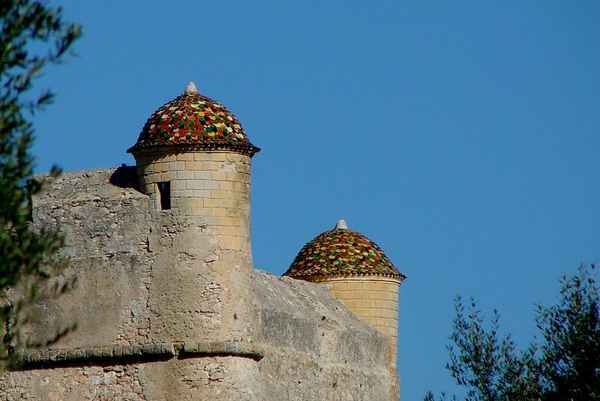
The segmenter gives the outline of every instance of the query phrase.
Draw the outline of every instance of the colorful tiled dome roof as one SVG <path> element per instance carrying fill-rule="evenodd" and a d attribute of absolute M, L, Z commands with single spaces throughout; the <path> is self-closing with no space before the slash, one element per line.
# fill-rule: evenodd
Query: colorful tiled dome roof
<path fill-rule="evenodd" d="M 379 247 L 379 246 L 361 234 L 348 229 L 344 221 L 340 220 L 334 229 L 320 234 L 302 248 L 288 270 L 284 275 L 309 281 L 321 281 L 327 278 L 361 276 L 378 276 L 391 277 L 401 281 L 405 279 L 404 275 L 397 270 L 392 263 Z"/>
<path fill-rule="evenodd" d="M 151 115 L 144 126 L 135 145 L 127 151 L 131 153 L 138 153 L 159 148 L 167 150 L 172 147 L 183 148 L 193 150 L 230 150 L 251 156 L 260 150 L 250 142 L 238 119 L 226 108 L 214 100 L 199 94 L 194 83 L 190 81 L 184 93 L 162 106 Z"/>

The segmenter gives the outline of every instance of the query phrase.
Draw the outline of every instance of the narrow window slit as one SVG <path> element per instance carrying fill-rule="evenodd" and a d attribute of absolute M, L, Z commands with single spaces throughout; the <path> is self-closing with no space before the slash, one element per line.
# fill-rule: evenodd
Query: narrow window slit
<path fill-rule="evenodd" d="M 159 201 L 158 203 L 160 206 L 160 210 L 166 210 L 171 209 L 171 196 L 170 181 L 164 182 L 158 182 L 157 184 Z"/>

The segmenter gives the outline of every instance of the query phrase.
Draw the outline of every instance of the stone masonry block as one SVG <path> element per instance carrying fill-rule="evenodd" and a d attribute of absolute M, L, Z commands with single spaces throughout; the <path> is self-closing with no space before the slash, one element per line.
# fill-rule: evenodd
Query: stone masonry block
<path fill-rule="evenodd" d="M 171 181 L 171 191 L 179 191 L 187 189 L 187 184 L 186 186 L 187 181 L 185 180 L 176 180 L 178 179 Z"/>
<path fill-rule="evenodd" d="M 202 170 L 201 165 L 202 167 L 202 162 L 198 161 L 186 161 L 185 164 L 185 170 L 188 171 L 197 171 Z"/>
<path fill-rule="evenodd" d="M 214 199 L 223 199 L 227 198 L 231 196 L 231 193 L 229 192 L 218 189 L 213 190 L 207 191 L 207 195 L 206 197 Z"/>
<path fill-rule="evenodd" d="M 180 161 L 174 161 L 169 163 L 169 170 L 174 171 L 181 171 L 185 169 L 186 169 L 186 163 L 188 162 Z"/>
<path fill-rule="evenodd" d="M 190 189 L 205 190 L 213 190 L 218 188 L 218 183 L 208 180 L 189 180 L 187 181 L 186 182 L 186 188 Z"/>
<path fill-rule="evenodd" d="M 223 171 L 214 171 L 213 173 L 212 171 L 212 176 L 211 178 L 215 180 L 218 180 L 223 181 L 228 179 L 226 177 L 228 173 Z"/>
<path fill-rule="evenodd" d="M 172 199 L 181 198 L 187 197 L 187 190 L 174 190 L 176 191 L 172 191 L 171 195 Z"/>
<path fill-rule="evenodd" d="M 227 208 L 216 207 L 211 209 L 213 212 L 213 216 L 219 216 L 223 217 L 224 216 L 228 216 L 228 210 Z"/>
<path fill-rule="evenodd" d="M 210 197 L 211 191 L 209 190 L 195 189 L 190 191 L 193 197 L 201 198 L 205 199 Z"/>
<path fill-rule="evenodd" d="M 345 282 L 336 282 L 330 283 L 333 292 L 347 291 L 352 292 L 363 289 L 365 285 L 364 283 L 357 281 L 349 281 Z"/>
<path fill-rule="evenodd" d="M 160 177 L 160 181 L 171 181 L 175 179 L 176 179 L 176 172 L 172 171 L 168 171 L 168 172 L 161 173 Z"/>
<path fill-rule="evenodd" d="M 396 291 L 366 291 L 367 295 L 369 299 L 382 300 L 387 300 L 396 302 L 398 300 L 398 296 Z"/>
<path fill-rule="evenodd" d="M 193 171 L 193 179 L 198 180 L 207 180 L 212 179 L 212 172 L 210 171 Z"/>
<path fill-rule="evenodd" d="M 222 152 L 211 152 L 207 154 L 207 156 L 208 160 L 219 161 L 229 161 L 232 157 L 235 158 L 239 154 L 231 152 L 224 151 Z"/>
<path fill-rule="evenodd" d="M 219 185 L 219 189 L 225 191 L 233 191 L 234 189 L 234 183 L 232 182 L 225 181 L 221 181 L 217 184 Z"/>
<path fill-rule="evenodd" d="M 184 153 L 180 153 L 176 155 L 176 160 L 179 161 L 193 161 L 194 159 L 194 154 L 192 153 L 186 152 Z"/>
<path fill-rule="evenodd" d="M 189 180 L 193 179 L 193 172 L 191 171 L 177 171 L 176 174 L 176 179 Z"/>
<path fill-rule="evenodd" d="M 239 201 L 232 199 L 225 198 L 223 199 L 214 199 L 210 198 L 205 200 L 205 206 L 208 207 L 234 208 L 239 205 Z"/>

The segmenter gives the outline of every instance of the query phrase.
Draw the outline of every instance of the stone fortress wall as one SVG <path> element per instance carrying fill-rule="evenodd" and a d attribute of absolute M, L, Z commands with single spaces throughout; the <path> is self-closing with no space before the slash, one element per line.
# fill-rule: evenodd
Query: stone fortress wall
<path fill-rule="evenodd" d="M 24 368 L 0 376 L 0 400 L 53 400 L 70 401 L 103 400 L 147 401 L 172 400 L 371 400 L 397 400 L 398 382 L 394 367 L 389 364 L 390 346 L 386 337 L 357 317 L 332 295 L 325 285 L 284 278 L 253 270 L 249 241 L 247 224 L 247 210 L 234 200 L 247 203 L 248 188 L 241 154 L 204 153 L 203 160 L 161 160 L 165 169 L 142 163 L 147 195 L 137 190 L 136 169 L 128 167 L 64 174 L 35 200 L 34 223 L 40 225 L 59 225 L 67 237 L 66 253 L 72 261 L 64 276 L 77 275 L 78 287 L 58 300 L 41 304 L 42 319 L 28 330 L 31 339 L 40 341 L 75 320 L 78 328 L 47 350 L 31 350 L 23 354 Z M 173 203 L 181 202 L 183 212 L 157 211 L 153 180 L 163 180 L 158 174 L 174 173 Z M 185 199 L 189 191 L 203 203 Z M 209 175 L 211 183 L 221 181 L 225 184 L 201 184 Z M 219 196 L 234 201 L 213 202 Z M 182 165 L 191 172 L 176 173 Z"/>

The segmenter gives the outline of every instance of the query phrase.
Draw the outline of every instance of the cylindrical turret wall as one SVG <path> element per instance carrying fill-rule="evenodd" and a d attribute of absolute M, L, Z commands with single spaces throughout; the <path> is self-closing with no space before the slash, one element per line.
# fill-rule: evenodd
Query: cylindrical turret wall
<path fill-rule="evenodd" d="M 390 364 L 396 368 L 398 325 L 398 310 L 400 281 L 393 278 L 372 276 L 362 277 L 330 278 L 325 281 L 334 296 L 347 306 L 356 315 L 367 322 L 390 339 Z"/>
<path fill-rule="evenodd" d="M 181 342 L 209 341 L 215 339 L 239 341 L 249 338 L 256 318 L 252 315 L 249 276 L 252 266 L 250 235 L 250 157 L 233 151 L 211 151 L 201 150 L 176 153 L 173 151 L 135 154 L 141 190 L 149 196 L 150 210 L 157 225 L 152 229 L 149 246 L 156 256 L 152 272 L 149 303 L 152 315 L 150 334 L 154 341 Z"/>
<path fill-rule="evenodd" d="M 160 210 L 167 206 L 179 215 L 203 217 L 208 230 L 214 234 L 215 238 L 224 249 L 250 252 L 249 214 L 250 210 L 250 157 L 242 154 L 227 151 L 215 152 L 197 151 L 193 152 L 162 154 L 146 154 L 136 157 L 140 189 L 150 197 L 151 206 L 156 210 Z M 165 202 L 165 196 L 170 196 L 170 202 Z"/>

